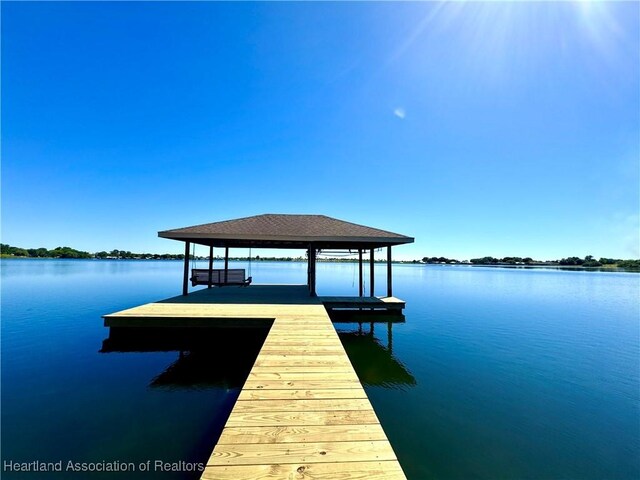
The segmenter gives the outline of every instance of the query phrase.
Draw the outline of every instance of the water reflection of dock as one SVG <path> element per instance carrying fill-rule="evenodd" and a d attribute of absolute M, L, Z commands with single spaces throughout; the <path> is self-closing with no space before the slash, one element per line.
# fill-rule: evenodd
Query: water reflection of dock
<path fill-rule="evenodd" d="M 306 286 L 253 286 L 205 290 L 105 316 L 105 325 L 111 327 L 112 335 L 103 344 L 103 352 L 133 347 L 125 332 L 140 333 L 152 328 L 169 332 L 158 342 L 164 348 L 181 350 L 187 345 L 176 327 L 189 326 L 192 332 L 210 330 L 196 327 L 257 327 L 268 329 L 268 333 L 223 431 L 209 459 L 202 478 L 215 479 L 262 478 L 352 478 L 405 479 L 404 474 L 327 312 L 321 297 L 310 297 Z M 347 338 L 347 344 L 355 350 L 354 363 L 367 354 L 374 355 L 390 377 L 389 383 L 412 383 L 412 378 L 393 358 L 389 350 L 372 340 Z M 216 377 L 201 377 L 201 361 L 209 361 L 196 352 L 183 354 L 168 369 L 153 380 L 153 385 L 178 385 L 186 377 L 195 382 L 216 382 Z M 336 308 L 365 309 L 375 313 L 377 307 L 387 310 L 384 299 L 356 297 L 362 304 L 341 304 Z M 380 384 L 381 380 L 365 368 L 362 383 Z M 140 348 L 152 348 L 148 339 L 142 341 Z M 226 345 L 219 350 L 227 354 L 234 346 Z M 371 322 L 382 320 L 375 315 L 368 317 Z M 404 303 L 392 297 L 391 304 Z M 234 378 L 222 378 L 234 384 Z"/>
<path fill-rule="evenodd" d="M 167 328 L 154 329 L 142 328 L 111 328 L 109 335 L 104 341 L 100 353 L 161 352 L 176 352 L 176 359 L 166 369 L 151 380 L 150 386 L 169 389 L 192 388 L 200 389 L 215 387 L 230 389 L 235 388 L 240 389 L 245 381 L 268 332 L 268 327 L 250 329 L 222 328 L 211 329 Z"/>
<path fill-rule="evenodd" d="M 416 385 L 416 380 L 403 364 L 392 355 L 391 344 L 391 337 L 388 337 L 387 347 L 382 346 L 371 333 L 340 332 L 339 337 L 360 380 L 366 386 L 405 387 Z M 389 333 L 391 330 L 391 324 L 389 324 Z"/>
<path fill-rule="evenodd" d="M 250 329 L 221 328 L 209 329 L 169 329 L 112 328 L 103 343 L 100 353 L 163 352 L 176 352 L 176 360 L 151 380 L 150 387 L 183 388 L 201 388 L 216 387 L 241 389 L 268 334 L 269 327 Z M 384 347 L 370 332 L 339 332 L 339 338 L 363 386 L 405 387 L 416 385 L 415 379 L 399 360 L 394 357 L 388 345 Z M 327 347 L 321 350 L 327 354 L 338 349 Z M 273 354 L 279 350 L 269 349 Z"/>

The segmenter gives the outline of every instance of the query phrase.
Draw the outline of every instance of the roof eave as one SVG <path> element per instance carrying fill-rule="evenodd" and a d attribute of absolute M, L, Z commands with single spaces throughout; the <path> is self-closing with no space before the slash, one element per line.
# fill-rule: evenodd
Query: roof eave
<path fill-rule="evenodd" d="M 353 244 L 394 245 L 406 244 L 415 242 L 413 237 L 366 237 L 346 236 L 342 237 L 328 236 L 291 236 L 255 235 L 240 235 L 218 234 L 214 235 L 206 233 L 188 232 L 161 231 L 157 233 L 159 237 L 181 241 L 191 241 L 226 242 L 231 243 L 235 241 L 245 243 L 254 241 L 257 243 L 268 242 L 288 244 L 293 243 L 303 243 L 307 244 L 318 243 Z"/>

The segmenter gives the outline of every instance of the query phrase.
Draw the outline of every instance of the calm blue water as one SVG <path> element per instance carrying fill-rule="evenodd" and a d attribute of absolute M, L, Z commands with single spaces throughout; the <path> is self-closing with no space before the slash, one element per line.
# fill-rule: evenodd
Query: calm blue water
<path fill-rule="evenodd" d="M 376 325 L 372 336 L 368 326 L 340 325 L 343 341 L 409 479 L 640 479 L 640 274 L 401 265 L 394 267 L 394 295 L 407 300 L 406 323 L 394 325 L 389 339 L 387 325 Z M 141 461 L 160 459 L 169 462 L 206 460 L 265 335 L 262 331 L 220 334 L 209 350 L 195 349 L 180 359 L 174 339 L 149 342 L 144 339 L 106 342 L 108 330 L 102 326 L 101 315 L 180 293 L 182 263 L 146 261 L 2 260 L 2 379 L 2 461 Z M 356 270 L 353 264 L 319 264 L 318 271 L 319 294 L 356 294 Z M 305 283 L 305 264 L 253 262 L 252 275 L 257 283 Z M 6 474 L 7 478 L 69 478 L 69 474 Z M 378 294 L 385 291 L 385 271 L 381 265 L 376 281 Z M 182 473 L 162 473 L 153 478 L 194 478 Z M 239 345 L 238 354 L 227 354 L 224 345 Z M 102 478 L 97 474 L 78 473 L 74 478 Z"/>

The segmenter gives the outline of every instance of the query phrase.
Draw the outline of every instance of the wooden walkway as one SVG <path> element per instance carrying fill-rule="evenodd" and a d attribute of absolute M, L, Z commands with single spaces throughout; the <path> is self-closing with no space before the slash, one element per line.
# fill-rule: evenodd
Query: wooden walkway
<path fill-rule="evenodd" d="M 201 478 L 211 480 L 288 479 L 344 479 L 393 480 L 406 478 L 374 411 L 343 347 L 324 306 L 316 298 L 295 304 L 183 303 L 152 303 L 104 317 L 106 324 L 109 319 L 144 321 L 145 316 L 156 319 L 169 317 L 227 319 L 240 323 L 244 321 L 272 321 L 272 326 Z"/>
<path fill-rule="evenodd" d="M 206 467 L 202 479 L 238 480 L 243 479 L 335 478 L 346 479 L 405 479 L 404 474 L 325 310 L 321 305 L 298 307 L 276 318 Z"/>

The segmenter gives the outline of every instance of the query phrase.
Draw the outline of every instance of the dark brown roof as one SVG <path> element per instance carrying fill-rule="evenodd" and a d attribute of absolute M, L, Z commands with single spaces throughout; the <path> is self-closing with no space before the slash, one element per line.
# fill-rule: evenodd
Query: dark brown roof
<path fill-rule="evenodd" d="M 254 216 L 158 232 L 159 237 L 192 242 L 205 245 L 245 247 L 249 246 L 269 248 L 306 248 L 312 243 L 319 248 L 343 248 L 376 247 L 412 243 L 414 239 L 400 234 L 352 223 L 321 215 L 271 214 Z"/>

